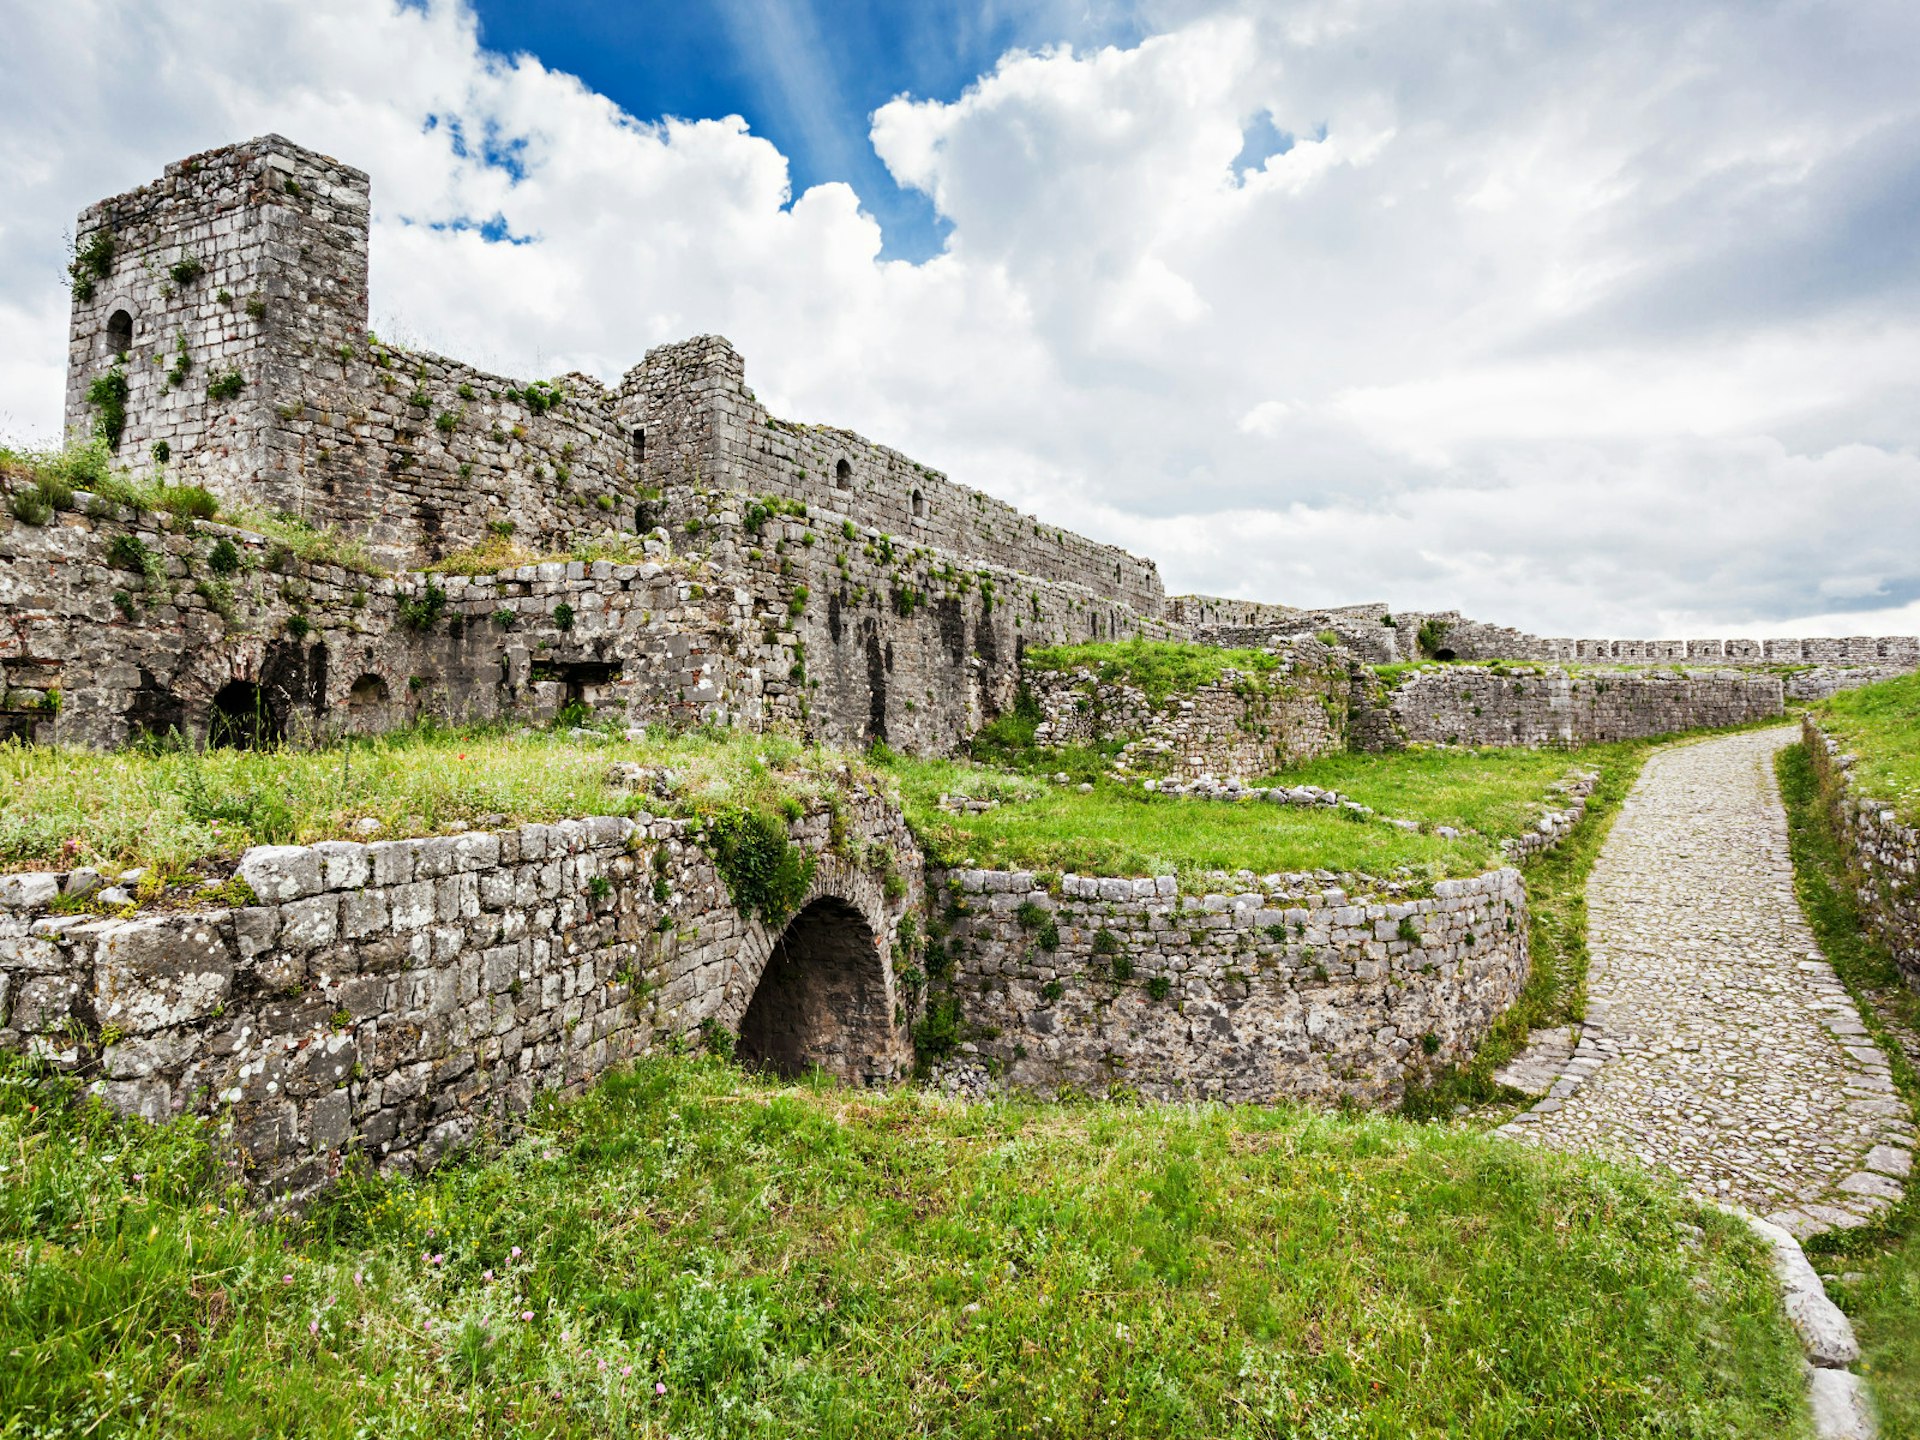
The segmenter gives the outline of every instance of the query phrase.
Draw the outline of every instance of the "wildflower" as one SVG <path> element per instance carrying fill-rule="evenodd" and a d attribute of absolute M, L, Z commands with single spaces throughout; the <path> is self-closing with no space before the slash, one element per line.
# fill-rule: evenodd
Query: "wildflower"
<path fill-rule="evenodd" d="M 511 1248 L 510 1255 L 510 1259 L 517 1259 L 521 1257 L 522 1251 L 520 1247 L 516 1246 Z"/>
<path fill-rule="evenodd" d="M 442 1253 L 434 1254 L 431 1258 L 431 1264 L 435 1266 L 443 1266 L 446 1257 L 443 1251 Z"/>
<path fill-rule="evenodd" d="M 604 1358 L 598 1361 L 597 1369 L 604 1372 L 607 1368 L 607 1362 Z"/>
<path fill-rule="evenodd" d="M 656 1396 L 664 1396 L 666 1393 L 666 1387 L 663 1382 L 656 1382 L 654 1389 Z"/>
<path fill-rule="evenodd" d="M 353 1277 L 353 1282 L 357 1287 L 361 1287 L 364 1283 L 363 1272 L 356 1270 Z"/>
<path fill-rule="evenodd" d="M 532 1322 L 535 1313 L 529 1310 L 521 1312 L 520 1318 L 524 1322 Z"/>
<path fill-rule="evenodd" d="M 283 1284 L 290 1285 L 294 1282 L 294 1278 L 292 1274 L 284 1274 L 282 1278 Z"/>
<path fill-rule="evenodd" d="M 310 1320 L 309 1327 L 310 1335 L 317 1335 L 319 1324 L 317 1319 Z"/>
<path fill-rule="evenodd" d="M 491 1269 L 483 1270 L 482 1277 L 484 1282 L 491 1283 L 494 1279 L 494 1273 Z"/>

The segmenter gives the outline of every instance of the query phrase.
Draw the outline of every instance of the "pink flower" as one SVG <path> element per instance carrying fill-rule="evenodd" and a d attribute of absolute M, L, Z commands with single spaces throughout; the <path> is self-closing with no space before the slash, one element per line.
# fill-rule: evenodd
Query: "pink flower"
<path fill-rule="evenodd" d="M 516 1246 L 510 1250 L 510 1258 L 517 1260 L 523 1253 L 520 1247 Z"/>
<path fill-rule="evenodd" d="M 430 1332 L 434 1326 L 435 1321 L 431 1318 L 427 1318 L 424 1323 L 424 1328 Z"/>
<path fill-rule="evenodd" d="M 607 1368 L 607 1364 L 606 1360 L 602 1359 L 598 1361 L 597 1369 L 604 1372 Z"/>
<path fill-rule="evenodd" d="M 290 1274 L 285 1274 L 283 1277 L 283 1284 L 291 1285 L 295 1278 Z"/>
<path fill-rule="evenodd" d="M 666 1387 L 663 1382 L 657 1382 L 654 1388 L 656 1396 L 664 1396 L 666 1393 Z"/>
<path fill-rule="evenodd" d="M 483 1281 L 490 1283 L 494 1280 L 494 1273 L 491 1269 L 483 1270 Z"/>
<path fill-rule="evenodd" d="M 620 1372 L 623 1378 L 631 1375 L 633 1366 L 628 1365 L 622 1367 L 621 1372 Z"/>
<path fill-rule="evenodd" d="M 431 1264 L 435 1266 L 443 1266 L 445 1258 L 445 1253 L 438 1253 L 431 1257 Z"/>
<path fill-rule="evenodd" d="M 310 1321 L 309 1330 L 311 1335 L 317 1335 L 319 1327 L 317 1319 Z"/>
<path fill-rule="evenodd" d="M 353 1281 L 357 1288 L 364 1284 L 363 1276 L 363 1272 L 356 1271 L 353 1277 Z"/>
<path fill-rule="evenodd" d="M 521 1312 L 520 1318 L 524 1322 L 531 1322 L 534 1317 L 534 1312 L 529 1310 Z"/>

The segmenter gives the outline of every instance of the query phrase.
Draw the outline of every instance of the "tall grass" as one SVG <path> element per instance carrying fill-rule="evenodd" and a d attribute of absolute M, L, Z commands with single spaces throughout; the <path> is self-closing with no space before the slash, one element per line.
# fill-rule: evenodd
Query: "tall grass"
<path fill-rule="evenodd" d="M 1800 1374 L 1766 1262 L 1745 1229 L 1646 1176 L 1455 1132 L 1279 1108 L 952 1106 L 906 1090 L 883 1095 L 761 1084 L 717 1063 L 664 1058 L 610 1077 L 578 1101 L 538 1110 L 526 1138 L 493 1158 L 452 1165 L 426 1179 L 348 1183 L 303 1225 L 251 1215 L 226 1186 L 203 1125 L 122 1122 L 12 1068 L 0 1093 L 0 1428 L 10 1435 L 867 1437 L 1444 1436 L 1772 1437 L 1799 1433 Z"/>

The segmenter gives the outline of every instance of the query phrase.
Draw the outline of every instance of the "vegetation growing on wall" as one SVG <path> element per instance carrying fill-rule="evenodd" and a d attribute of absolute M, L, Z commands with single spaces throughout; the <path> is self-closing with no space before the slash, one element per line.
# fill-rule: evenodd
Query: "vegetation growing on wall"
<path fill-rule="evenodd" d="M 1031 670 L 1051 671 L 1093 670 L 1100 682 L 1128 684 L 1143 691 L 1151 703 L 1162 706 L 1171 696 L 1218 682 L 1228 671 L 1267 676 L 1284 662 L 1279 656 L 1259 649 L 1227 649 L 1196 643 L 1134 639 L 1128 641 L 1040 647 L 1026 651 L 1025 664 Z"/>
<path fill-rule="evenodd" d="M 815 865 L 814 856 L 791 842 L 784 820 L 756 808 L 736 807 L 706 816 L 701 837 L 728 889 L 735 907 L 744 913 L 756 914 L 770 927 L 778 928 L 798 910 L 811 883 Z"/>

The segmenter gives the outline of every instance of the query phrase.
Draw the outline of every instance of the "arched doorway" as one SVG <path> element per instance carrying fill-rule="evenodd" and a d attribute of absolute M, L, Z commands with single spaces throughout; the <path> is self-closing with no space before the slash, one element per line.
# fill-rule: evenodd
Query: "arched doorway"
<path fill-rule="evenodd" d="M 208 745 L 245 749 L 264 748 L 280 740 L 280 728 L 268 706 L 265 693 L 260 685 L 247 680 L 232 680 L 215 695 L 208 731 Z"/>
<path fill-rule="evenodd" d="M 858 908 L 839 898 L 825 897 L 810 904 L 793 919 L 774 946 L 740 1024 L 736 1054 L 744 1064 L 790 1078 L 804 1075 L 817 1066 L 847 1084 L 874 1084 L 892 1077 L 895 1041 L 881 953 L 872 929 Z"/>

